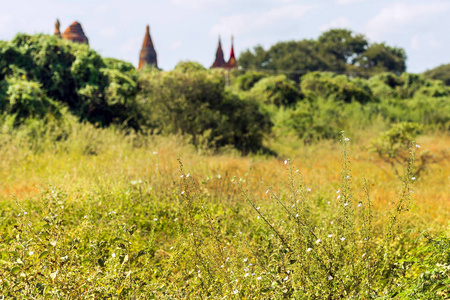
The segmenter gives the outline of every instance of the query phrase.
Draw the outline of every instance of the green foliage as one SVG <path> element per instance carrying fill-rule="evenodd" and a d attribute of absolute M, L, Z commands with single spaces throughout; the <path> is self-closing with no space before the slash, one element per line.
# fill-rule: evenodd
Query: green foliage
<path fill-rule="evenodd" d="M 21 78 L 11 77 L 4 81 L 2 89 L 7 91 L 3 93 L 3 97 L 0 93 L 1 108 L 3 112 L 13 117 L 13 123 L 15 127 L 29 118 L 36 119 L 45 119 L 51 115 L 52 116 L 58 118 L 61 116 L 60 108 L 58 104 L 47 96 L 41 87 L 41 84 Z"/>
<path fill-rule="evenodd" d="M 261 147 L 263 135 L 270 130 L 271 124 L 268 114 L 262 113 L 257 103 L 250 100 L 241 100 L 237 96 L 225 91 L 225 79 L 220 73 L 203 70 L 188 72 L 176 70 L 168 72 L 158 73 L 142 78 L 142 85 L 144 89 L 140 96 L 148 119 L 153 123 L 149 125 L 165 133 L 180 133 L 191 138 L 194 145 L 198 147 L 217 148 L 227 145 L 233 145 L 243 152 L 256 151 Z"/>
<path fill-rule="evenodd" d="M 250 90 L 257 82 L 264 78 L 270 76 L 267 74 L 262 72 L 252 71 L 247 71 L 246 73 L 237 77 L 235 81 L 236 84 L 241 90 L 246 91 Z"/>
<path fill-rule="evenodd" d="M 404 49 L 387 46 L 383 43 L 379 44 L 370 44 L 364 36 L 360 34 L 355 34 L 347 29 L 333 29 L 323 33 L 317 40 L 307 40 L 283 42 L 279 42 L 267 50 L 260 46 L 256 46 L 253 51 L 247 50 L 241 54 L 238 60 L 240 66 L 245 69 L 264 70 L 276 71 L 285 74 L 290 78 L 297 81 L 304 73 L 315 71 L 344 72 L 359 76 L 368 77 L 376 73 L 389 71 L 398 74 L 403 73 L 406 69 L 406 55 Z"/>
<path fill-rule="evenodd" d="M 67 105 L 70 111 L 82 120 L 86 120 L 103 125 L 108 125 L 112 123 L 121 123 L 127 121 L 132 127 L 138 127 L 138 116 L 134 113 L 130 117 L 123 110 L 130 109 L 137 112 L 135 97 L 137 91 L 136 76 L 132 74 L 134 70 L 130 64 L 112 59 L 106 59 L 109 68 L 100 55 L 86 45 L 74 43 L 51 36 L 41 35 L 31 36 L 19 33 L 12 41 L 0 44 L 0 80 L 4 80 L 8 76 L 12 76 L 19 71 L 31 81 L 39 83 L 49 98 Z M 126 101 L 127 105 L 118 106 L 117 103 Z M 119 88 L 120 83 L 127 86 Z"/>
<path fill-rule="evenodd" d="M 297 86 L 295 82 L 289 79 L 284 75 L 279 75 L 277 76 L 272 76 L 264 78 L 258 81 L 251 90 L 251 93 L 259 100 L 268 105 L 274 105 L 278 107 L 284 106 L 285 107 L 293 106 L 294 105 L 303 98 L 303 96 L 300 90 Z"/>
<path fill-rule="evenodd" d="M 447 86 L 450 86 L 450 64 L 445 64 L 432 69 L 427 71 L 423 73 L 424 77 L 429 79 L 440 80 Z"/>
<path fill-rule="evenodd" d="M 328 72 L 312 72 L 302 76 L 301 88 L 306 97 L 313 99 L 322 98 L 332 98 L 339 101 L 340 100 L 347 102 L 356 101 L 363 103 L 369 102 L 373 100 L 372 94 L 371 90 L 365 81 L 361 79 L 351 79 L 344 75 L 338 75 Z"/>
<path fill-rule="evenodd" d="M 174 71 L 183 72 L 188 72 L 203 71 L 207 70 L 199 63 L 190 61 L 184 61 L 180 62 L 175 66 Z"/>

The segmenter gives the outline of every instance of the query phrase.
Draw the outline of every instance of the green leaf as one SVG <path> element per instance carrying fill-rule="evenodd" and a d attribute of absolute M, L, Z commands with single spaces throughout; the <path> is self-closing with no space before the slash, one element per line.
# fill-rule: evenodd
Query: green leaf
<path fill-rule="evenodd" d="M 11 274 L 15 275 L 19 273 L 21 270 L 21 268 L 17 266 L 11 269 Z"/>
<path fill-rule="evenodd" d="M 45 251 L 43 252 L 39 255 L 39 259 L 42 259 L 49 255 L 49 251 Z"/>

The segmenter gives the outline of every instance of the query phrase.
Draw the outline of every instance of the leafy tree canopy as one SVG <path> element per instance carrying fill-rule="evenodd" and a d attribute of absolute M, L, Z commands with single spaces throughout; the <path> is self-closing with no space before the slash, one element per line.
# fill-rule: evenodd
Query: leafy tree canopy
<path fill-rule="evenodd" d="M 445 85 L 450 86 L 450 64 L 445 64 L 432 69 L 427 71 L 423 74 L 426 78 L 438 80 L 442 80 L 443 81 Z"/>

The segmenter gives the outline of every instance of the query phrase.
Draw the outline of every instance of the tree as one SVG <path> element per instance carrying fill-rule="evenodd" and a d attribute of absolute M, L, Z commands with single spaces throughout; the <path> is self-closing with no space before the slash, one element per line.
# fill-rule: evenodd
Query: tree
<path fill-rule="evenodd" d="M 443 81 L 445 85 L 450 86 L 450 64 L 445 64 L 432 69 L 427 71 L 423 74 L 426 78 L 438 80 L 442 80 Z"/>
<path fill-rule="evenodd" d="M 370 75 L 383 72 L 392 72 L 399 75 L 406 71 L 406 55 L 405 50 L 401 48 L 391 47 L 384 44 L 386 43 L 376 43 L 369 46 L 369 47 L 361 56 L 357 61 L 357 64 L 361 72 L 366 75 Z"/>

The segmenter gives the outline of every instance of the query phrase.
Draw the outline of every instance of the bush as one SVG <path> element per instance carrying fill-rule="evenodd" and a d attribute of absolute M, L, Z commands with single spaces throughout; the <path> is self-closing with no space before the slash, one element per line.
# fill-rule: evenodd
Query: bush
<path fill-rule="evenodd" d="M 191 138 L 193 144 L 198 147 L 219 148 L 228 145 L 232 145 L 245 153 L 251 151 L 257 151 L 262 145 L 263 134 L 269 132 L 271 125 L 268 115 L 262 112 L 256 102 L 249 100 L 244 101 L 225 91 L 225 79 L 220 73 L 205 71 L 182 72 L 175 70 L 168 72 L 155 73 L 141 78 L 144 89 L 140 96 L 145 110 L 145 116 L 149 122 L 149 126 L 157 129 L 165 133 L 180 133 Z"/>
<path fill-rule="evenodd" d="M 372 92 L 366 83 L 363 79 L 352 80 L 344 75 L 338 75 L 328 72 L 312 72 L 303 76 L 301 82 L 301 89 L 305 96 L 311 99 L 324 98 L 332 98 L 339 101 L 340 100 L 347 102 L 356 101 L 363 103 L 369 102 L 373 100 Z"/>
<path fill-rule="evenodd" d="M 446 86 L 450 86 L 450 64 L 446 64 L 437 67 L 433 69 L 429 70 L 424 73 L 423 74 L 425 78 L 437 80 L 441 80 Z"/>
<path fill-rule="evenodd" d="M 262 102 L 268 105 L 274 105 L 278 107 L 284 106 L 286 107 L 295 105 L 299 101 L 304 98 L 301 92 L 294 81 L 289 79 L 284 75 L 279 75 L 277 76 L 272 76 L 264 78 L 257 82 L 251 90 L 252 94 Z"/>
<path fill-rule="evenodd" d="M 246 91 L 250 90 L 254 85 L 262 79 L 267 77 L 270 76 L 266 73 L 254 71 L 247 71 L 246 73 L 237 77 L 235 82 L 236 84 L 241 90 Z"/>

